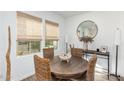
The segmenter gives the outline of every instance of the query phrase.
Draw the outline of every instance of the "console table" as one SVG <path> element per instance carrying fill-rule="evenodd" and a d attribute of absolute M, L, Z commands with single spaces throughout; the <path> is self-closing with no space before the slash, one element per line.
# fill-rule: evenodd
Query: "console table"
<path fill-rule="evenodd" d="M 87 54 L 94 54 L 103 56 L 107 56 L 108 62 L 108 74 L 107 75 L 109 80 L 109 73 L 110 75 L 109 70 L 109 61 L 110 53 L 108 52 L 102 52 L 98 51 L 100 52 L 93 50 L 87 50 L 83 51 L 84 53 L 84 55 L 85 53 L 87 57 Z"/>

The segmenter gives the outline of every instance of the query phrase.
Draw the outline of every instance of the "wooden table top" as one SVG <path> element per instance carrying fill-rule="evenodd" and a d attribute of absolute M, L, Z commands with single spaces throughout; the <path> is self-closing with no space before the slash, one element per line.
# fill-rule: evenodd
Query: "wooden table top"
<path fill-rule="evenodd" d="M 51 72 L 56 75 L 59 75 L 63 77 L 69 77 L 69 78 L 76 75 L 81 74 L 85 72 L 86 72 L 87 68 L 87 65 L 88 63 L 85 59 L 77 57 L 71 57 L 70 62 L 69 63 L 65 62 L 62 62 L 60 58 L 57 56 L 54 57 L 54 58 L 50 60 L 50 64 Z"/>

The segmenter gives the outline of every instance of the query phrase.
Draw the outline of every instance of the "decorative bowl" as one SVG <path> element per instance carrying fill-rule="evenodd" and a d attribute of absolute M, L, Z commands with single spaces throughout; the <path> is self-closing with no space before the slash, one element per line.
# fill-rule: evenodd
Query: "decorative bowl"
<path fill-rule="evenodd" d="M 71 57 L 71 54 L 60 54 L 59 57 L 61 60 L 62 61 L 66 61 L 68 63 Z"/>

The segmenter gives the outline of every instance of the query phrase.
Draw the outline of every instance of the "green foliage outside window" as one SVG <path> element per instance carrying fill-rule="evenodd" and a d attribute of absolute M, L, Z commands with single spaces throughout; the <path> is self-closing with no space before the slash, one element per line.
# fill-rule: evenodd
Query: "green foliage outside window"
<path fill-rule="evenodd" d="M 27 54 L 40 52 L 40 45 L 41 47 L 40 43 L 42 42 L 38 41 L 17 41 L 17 55 L 23 55 Z"/>
<path fill-rule="evenodd" d="M 56 40 L 46 40 L 45 45 L 45 47 L 52 48 L 50 47 L 54 47 L 54 49 L 57 49 L 58 47 L 58 41 Z"/>

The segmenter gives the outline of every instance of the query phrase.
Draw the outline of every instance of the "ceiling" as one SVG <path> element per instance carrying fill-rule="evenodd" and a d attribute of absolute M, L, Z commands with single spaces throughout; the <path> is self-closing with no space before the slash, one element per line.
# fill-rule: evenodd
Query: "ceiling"
<path fill-rule="evenodd" d="M 61 16 L 65 18 L 77 15 L 82 14 L 88 12 L 86 11 L 53 11 L 54 13 Z"/>

